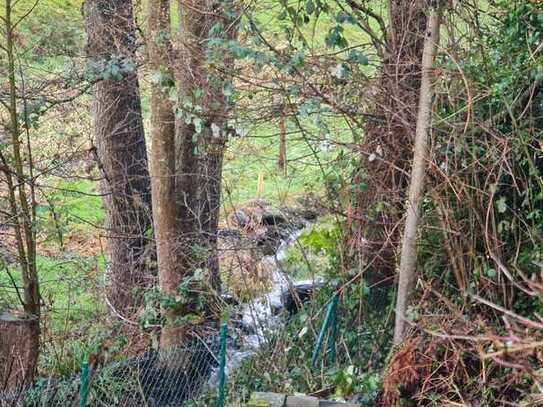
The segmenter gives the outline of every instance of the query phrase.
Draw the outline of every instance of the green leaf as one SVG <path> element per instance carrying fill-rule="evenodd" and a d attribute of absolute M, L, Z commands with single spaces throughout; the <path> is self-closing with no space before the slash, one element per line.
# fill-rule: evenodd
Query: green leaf
<path fill-rule="evenodd" d="M 211 124 L 212 136 L 215 138 L 219 138 L 221 134 L 221 130 L 219 126 L 217 124 L 213 123 Z"/>
<path fill-rule="evenodd" d="M 192 121 L 195 129 L 196 133 L 200 134 L 202 132 L 203 126 L 203 122 L 200 118 L 196 117 L 194 117 Z"/>
<path fill-rule="evenodd" d="M 487 276 L 488 277 L 494 279 L 497 275 L 497 273 L 495 269 L 493 268 L 490 268 L 486 269 L 485 273 Z"/>
<path fill-rule="evenodd" d="M 359 51 L 355 50 L 351 50 L 348 56 L 348 61 L 354 63 L 364 65 L 368 65 L 369 61 L 368 57 L 366 55 Z"/>
<path fill-rule="evenodd" d="M 303 65 L 305 61 L 305 54 L 303 50 L 299 50 L 301 51 L 297 51 L 292 57 L 291 62 L 293 66 L 299 67 L 303 66 Z"/>
<path fill-rule="evenodd" d="M 339 63 L 336 67 L 334 71 L 334 75 L 339 79 L 345 79 L 349 76 L 350 70 L 348 66 L 343 63 Z"/>
<path fill-rule="evenodd" d="M 507 203 L 506 198 L 502 196 L 495 202 L 496 207 L 499 213 L 505 213 L 505 212 L 507 209 Z"/>
<path fill-rule="evenodd" d="M 315 10 L 315 6 L 312 0 L 308 0 L 306 3 L 306 6 L 305 6 L 307 14 L 311 15 L 312 14 L 313 14 Z"/>
<path fill-rule="evenodd" d="M 232 96 L 234 92 L 234 88 L 232 84 L 233 83 L 228 82 L 226 83 L 225 83 L 223 87 L 222 92 L 224 96 L 228 97 Z"/>

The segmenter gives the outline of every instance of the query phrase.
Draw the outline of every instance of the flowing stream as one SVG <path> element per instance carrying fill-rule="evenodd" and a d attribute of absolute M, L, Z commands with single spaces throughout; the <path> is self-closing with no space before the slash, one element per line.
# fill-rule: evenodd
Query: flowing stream
<path fill-rule="evenodd" d="M 272 286 L 270 290 L 251 301 L 240 305 L 239 313 L 241 317 L 241 328 L 237 329 L 235 333 L 238 337 L 235 346 L 229 346 L 227 351 L 226 370 L 227 375 L 236 370 L 244 359 L 248 358 L 260 349 L 266 342 L 269 335 L 280 327 L 284 321 L 285 295 L 289 290 L 298 285 L 315 284 L 314 280 L 308 280 L 292 282 L 282 271 L 281 263 L 284 259 L 290 246 L 306 231 L 307 227 L 293 232 L 285 239 L 281 243 L 275 254 L 263 257 L 262 262 L 266 262 L 272 272 Z M 214 371 L 210 379 L 209 384 L 214 387 L 217 383 L 218 371 Z"/>

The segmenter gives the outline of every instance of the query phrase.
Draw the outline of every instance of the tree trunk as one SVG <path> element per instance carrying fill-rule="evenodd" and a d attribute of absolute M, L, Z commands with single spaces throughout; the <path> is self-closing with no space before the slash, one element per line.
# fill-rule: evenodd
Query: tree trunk
<path fill-rule="evenodd" d="M 136 34 L 131 0 L 87 0 L 84 5 L 87 36 L 87 54 L 90 58 L 90 69 L 103 77 L 93 86 L 93 99 L 92 114 L 99 166 L 103 172 L 101 186 L 106 211 L 107 249 L 109 263 L 108 272 L 109 281 L 107 292 L 110 302 L 116 311 L 124 315 L 131 315 L 142 300 L 136 297 L 135 290 L 149 286 L 149 259 L 152 254 L 150 181 L 135 57 L 136 47 Z M 118 68 L 118 74 L 112 77 L 104 76 L 108 70 Z"/>
<path fill-rule="evenodd" d="M 152 62 L 153 75 L 163 78 L 153 88 L 151 103 L 152 119 L 152 178 L 153 208 L 159 270 L 159 278 L 161 293 L 179 299 L 178 287 L 198 269 L 207 269 L 211 288 L 218 293 L 220 286 L 217 253 L 217 231 L 219 218 L 223 155 L 226 146 L 228 102 L 223 91 L 225 71 L 216 77 L 212 75 L 205 60 L 209 57 L 207 41 L 212 27 L 223 19 L 222 9 L 216 3 L 185 0 L 179 2 L 181 28 L 175 50 L 170 40 L 169 1 L 161 0 L 159 7 L 151 6 L 149 21 L 149 57 Z M 186 329 L 178 324 L 181 316 L 191 313 L 203 313 L 194 306 L 202 299 L 182 297 L 182 306 L 179 300 L 173 301 L 178 305 L 164 310 L 167 322 L 162 332 L 161 345 L 163 349 L 180 345 L 188 334 Z M 175 110 L 169 98 L 175 93 L 174 77 L 179 86 Z M 222 53 L 220 66 L 227 66 L 229 62 Z M 186 297 L 195 295 L 190 288 L 181 295 Z"/>
<path fill-rule="evenodd" d="M 211 58 L 207 44 L 211 30 L 215 24 L 221 24 L 224 28 L 222 35 L 230 40 L 237 36 L 237 24 L 230 19 L 223 8 L 233 6 L 228 1 L 220 5 L 192 0 L 184 0 L 179 2 L 181 13 L 180 48 L 181 59 L 175 70 L 182 91 L 179 103 L 182 107 L 188 100 L 191 106 L 201 107 L 201 112 L 189 112 L 195 115 L 193 122 L 188 124 L 182 119 L 178 120 L 176 137 L 178 146 L 177 163 L 178 173 L 177 191 L 180 207 L 184 246 L 186 250 L 185 263 L 193 269 L 200 268 L 207 269 L 211 286 L 217 293 L 220 289 L 220 281 L 217 251 L 217 236 L 220 208 L 223 158 L 227 140 L 227 123 L 229 108 L 229 102 L 223 91 L 226 84 L 231 82 L 228 76 L 234 64 L 233 59 L 222 52 L 220 61 L 216 61 L 218 72 L 210 71 L 206 59 Z M 193 248 L 196 244 L 201 248 L 195 256 Z M 202 124 L 197 126 L 194 120 Z"/>
<path fill-rule="evenodd" d="M 170 31 L 170 0 L 161 0 L 155 3 L 150 3 L 149 12 L 149 38 L 148 47 L 152 73 L 160 79 L 152 86 L 151 103 L 151 135 L 152 139 L 151 160 L 151 175 L 153 213 L 160 289 L 162 294 L 173 298 L 177 297 L 177 290 L 182 281 L 184 271 L 182 262 L 179 261 L 178 214 L 175 186 L 176 175 L 175 158 L 175 119 L 173 107 L 168 94 L 169 87 L 173 81 L 169 58 L 171 54 Z M 183 342 L 184 336 L 183 328 L 179 324 L 178 318 L 182 315 L 182 310 L 174 306 L 163 309 L 166 321 L 161 334 L 161 348 L 166 349 L 178 346 Z"/>
<path fill-rule="evenodd" d="M 286 133 L 286 126 L 285 111 L 283 107 L 280 111 L 279 126 L 279 145 L 278 166 L 278 170 L 282 175 L 286 175 L 287 146 Z"/>
<path fill-rule="evenodd" d="M 3 49 L 6 53 L 7 71 L 8 101 L 4 104 L 9 114 L 9 124 L 6 128 L 6 132 L 10 137 L 10 149 L 0 149 L 0 164 L 4 173 L 8 189 L 9 216 L 15 238 L 18 254 L 18 262 L 23 288 L 23 298 L 21 298 L 25 319 L 20 320 L 14 316 L 3 314 L 0 318 L 0 388 L 5 387 L 10 388 L 31 382 L 34 378 L 39 352 L 39 344 L 41 304 L 40 289 L 36 258 L 37 249 L 36 240 L 36 202 L 32 153 L 30 144 L 24 145 L 21 139 L 21 120 L 18 109 L 18 98 L 24 99 L 26 95 L 19 95 L 16 79 L 16 60 L 15 43 L 17 23 L 12 22 L 15 15 L 13 7 L 17 3 L 10 0 L 5 0 L 5 7 L 2 20 L 4 24 L 5 42 Z"/>
<path fill-rule="evenodd" d="M 396 251 L 400 240 L 399 228 L 407 183 L 407 174 L 409 170 L 409 154 L 415 132 L 416 114 L 420 84 L 420 69 L 426 20 L 425 13 L 425 2 L 421 0 L 398 0 L 389 2 L 390 21 L 386 43 L 386 54 L 383 63 L 379 91 L 376 97 L 374 116 L 381 119 L 368 121 L 364 137 L 360 148 L 362 156 L 361 168 L 354 183 L 368 185 L 356 196 L 355 226 L 350 235 L 350 244 L 353 248 L 358 261 L 365 270 L 364 278 L 370 289 L 370 306 L 375 309 L 380 309 L 388 303 L 388 293 L 394 279 Z"/>
<path fill-rule="evenodd" d="M 0 392 L 8 392 L 16 390 L 31 383 L 35 375 L 37 364 L 39 344 L 39 319 L 35 316 L 18 315 L 14 313 L 5 313 L 0 315 Z"/>
<path fill-rule="evenodd" d="M 432 69 L 439 37 L 440 19 L 440 10 L 433 10 L 428 20 L 428 27 L 426 31 L 422 63 L 422 74 L 414 151 L 409 190 L 409 199 L 407 203 L 406 220 L 402 246 L 396 307 L 396 315 L 394 335 L 394 344 L 400 344 L 404 336 L 405 315 L 410 295 L 413 289 L 416 274 L 417 250 L 417 236 L 420 214 L 420 207 L 423 196 L 429 133 L 431 122 L 431 111 L 433 95 L 432 76 Z"/>

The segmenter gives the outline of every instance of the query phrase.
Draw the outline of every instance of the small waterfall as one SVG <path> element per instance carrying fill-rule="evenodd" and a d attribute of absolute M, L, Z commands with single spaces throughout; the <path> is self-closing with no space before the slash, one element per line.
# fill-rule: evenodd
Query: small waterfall
<path fill-rule="evenodd" d="M 284 238 L 275 254 L 263 257 L 262 262 L 266 262 L 272 272 L 272 286 L 270 290 L 247 303 L 241 304 L 239 312 L 241 317 L 241 327 L 237 333 L 238 338 L 236 346 L 230 346 L 227 353 L 226 374 L 230 374 L 238 368 L 243 360 L 251 356 L 266 343 L 268 335 L 279 328 L 284 320 L 282 316 L 285 306 L 284 301 L 285 295 L 292 287 L 301 284 L 308 286 L 312 284 L 319 285 L 321 281 L 308 280 L 293 282 L 283 273 L 281 263 L 285 258 L 289 248 L 307 229 L 307 227 L 293 231 L 287 238 Z M 210 387 L 215 387 L 217 383 L 217 372 L 214 372 L 209 382 Z"/>

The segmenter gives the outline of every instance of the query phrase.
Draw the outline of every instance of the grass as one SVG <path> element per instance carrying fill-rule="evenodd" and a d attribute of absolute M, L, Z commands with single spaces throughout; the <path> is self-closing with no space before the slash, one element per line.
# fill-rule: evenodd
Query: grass
<path fill-rule="evenodd" d="M 232 140 L 226 155 L 224 170 L 224 190 L 226 205 L 235 205 L 256 197 L 259 176 L 262 174 L 264 178 L 264 193 L 262 197 L 277 205 L 285 205 L 292 197 L 308 191 L 321 191 L 322 171 L 318 164 L 317 159 L 326 159 L 327 153 L 319 152 L 315 156 L 307 141 L 297 137 L 287 140 L 287 174 L 282 174 L 278 167 L 278 146 L 276 140 L 277 128 L 272 123 L 255 129 L 252 135 L 246 138 Z"/>
<path fill-rule="evenodd" d="M 68 228 L 70 234 L 82 233 L 81 232 L 90 234 L 96 232 L 96 228 L 101 226 L 105 217 L 102 201 L 97 183 L 90 180 L 85 180 L 71 181 L 61 180 L 55 187 L 54 192 L 49 195 L 49 199 L 60 212 L 59 215 L 64 219 L 63 223 L 65 223 Z"/>
<path fill-rule="evenodd" d="M 43 356 L 40 362 L 40 368 L 46 375 L 52 371 L 62 374 L 71 374 L 79 368 L 80 364 L 87 355 L 82 351 L 74 353 L 74 349 L 84 349 L 92 346 L 92 332 L 98 330 L 103 331 L 105 308 L 99 294 L 104 261 L 101 256 L 81 256 L 74 253 L 66 253 L 56 256 L 38 256 L 37 263 L 39 272 L 40 288 L 43 303 L 42 310 L 42 327 L 43 339 L 42 346 Z M 12 306 L 18 303 L 17 296 L 7 272 L 0 272 L 0 295 L 3 301 Z M 21 286 L 20 275 L 12 267 L 10 271 L 17 285 Z M 67 369 L 68 364 L 74 369 Z"/>
<path fill-rule="evenodd" d="M 229 147 L 226 153 L 223 174 L 224 207 L 228 211 L 231 207 L 257 197 L 259 176 L 264 178 L 263 198 L 278 206 L 287 205 L 299 196 L 308 193 L 322 194 L 324 187 L 324 181 L 328 173 L 333 170 L 333 162 L 337 154 L 335 144 L 326 142 L 330 135 L 323 135 L 313 122 L 314 118 L 310 116 L 301 120 L 304 134 L 290 121 L 286 120 L 287 146 L 287 170 L 285 175 L 278 167 L 278 140 L 279 126 L 278 122 L 254 124 L 248 131 L 248 135 L 243 138 L 234 138 L 229 143 Z M 334 140 L 348 142 L 352 136 L 344 120 L 338 116 L 331 116 L 325 120 Z"/>

